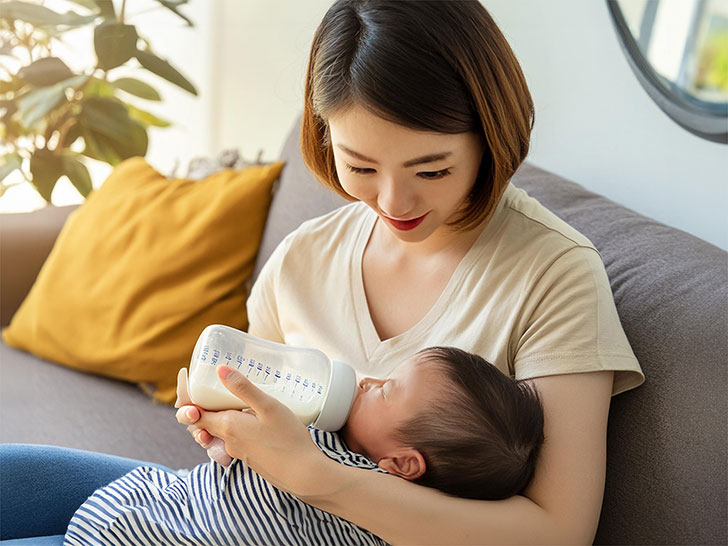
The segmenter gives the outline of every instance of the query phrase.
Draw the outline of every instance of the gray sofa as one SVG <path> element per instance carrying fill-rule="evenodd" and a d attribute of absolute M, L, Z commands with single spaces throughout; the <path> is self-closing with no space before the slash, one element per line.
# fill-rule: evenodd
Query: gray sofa
<path fill-rule="evenodd" d="M 525 163 L 512 181 L 591 239 L 603 256 L 623 326 L 647 378 L 642 386 L 612 399 L 608 432 L 608 468 L 605 497 L 596 544 L 727 544 L 727 457 L 728 253 L 704 241 L 642 216 L 563 178 Z M 48 443 L 161 462 L 174 468 L 191 467 L 207 458 L 174 418 L 174 408 L 155 404 L 134 385 L 74 371 L 2 345 L 0 356 L 0 442 Z M 6 325 L 32 284 L 71 207 L 59 207 L 18 215 L 3 215 L 1 236 L 2 326 Z M 271 207 L 256 268 L 256 274 L 281 238 L 304 220 L 326 212 L 345 202 L 317 185 L 302 163 L 296 122 L 280 155 L 286 164 Z"/>

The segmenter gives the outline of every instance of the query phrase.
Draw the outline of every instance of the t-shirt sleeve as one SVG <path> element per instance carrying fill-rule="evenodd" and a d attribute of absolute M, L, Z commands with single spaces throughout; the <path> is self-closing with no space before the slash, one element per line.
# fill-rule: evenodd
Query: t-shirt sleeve
<path fill-rule="evenodd" d="M 278 284 L 285 257 L 295 234 L 295 231 L 287 236 L 281 241 L 262 268 L 258 277 L 251 289 L 246 305 L 249 323 L 248 329 L 264 339 L 284 344 L 284 336 L 281 326 L 277 296 L 278 292 Z"/>
<path fill-rule="evenodd" d="M 598 252 L 592 248 L 577 246 L 563 252 L 534 283 L 523 308 L 521 334 L 515 351 L 514 368 L 517 380 L 551 375 L 597 371 L 615 371 L 612 395 L 637 387 L 644 381 L 644 375 L 627 339 L 619 319 L 606 272 Z"/>

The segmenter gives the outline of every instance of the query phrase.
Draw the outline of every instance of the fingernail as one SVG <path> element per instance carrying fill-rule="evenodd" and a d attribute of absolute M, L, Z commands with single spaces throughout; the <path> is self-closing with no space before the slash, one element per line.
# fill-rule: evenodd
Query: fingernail
<path fill-rule="evenodd" d="M 195 410 L 192 408 L 190 408 L 185 411 L 187 418 L 194 420 L 196 417 L 194 413 Z"/>
<path fill-rule="evenodd" d="M 219 372 L 219 377 L 220 375 L 223 379 L 228 377 L 227 376 L 233 371 L 227 366 L 223 366 L 221 370 Z"/>

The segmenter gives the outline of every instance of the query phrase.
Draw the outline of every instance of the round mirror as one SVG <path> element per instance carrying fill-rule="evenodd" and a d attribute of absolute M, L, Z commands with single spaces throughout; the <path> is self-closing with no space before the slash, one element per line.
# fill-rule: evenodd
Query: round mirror
<path fill-rule="evenodd" d="M 728 0 L 606 0 L 627 58 L 640 83 L 663 111 L 680 125 L 698 136 L 728 145 Z"/>

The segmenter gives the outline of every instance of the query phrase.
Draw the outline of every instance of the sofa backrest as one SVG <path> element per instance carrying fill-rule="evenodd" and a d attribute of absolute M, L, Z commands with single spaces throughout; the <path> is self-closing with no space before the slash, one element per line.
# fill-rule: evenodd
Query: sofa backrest
<path fill-rule="evenodd" d="M 342 197 L 319 184 L 305 166 L 300 150 L 300 130 L 301 120 L 299 116 L 288 135 L 279 158 L 286 162 L 281 175 L 274 188 L 274 193 L 254 271 L 253 279 L 256 279 L 263 265 L 286 235 L 294 230 L 304 221 L 324 214 L 349 202 Z"/>
<path fill-rule="evenodd" d="M 608 428 L 608 470 L 602 514 L 596 540 L 596 544 L 724 544 L 728 542 L 726 523 L 728 478 L 726 460 L 728 320 L 728 252 L 681 231 L 652 220 L 551 173 L 525 163 L 511 180 L 589 238 L 602 254 L 623 327 L 647 378 L 641 387 L 613 397 Z M 273 200 L 255 270 L 255 276 L 282 238 L 304 221 L 332 210 L 348 201 L 319 185 L 304 165 L 300 153 L 300 118 L 293 126 L 280 156 L 286 163 Z"/>

